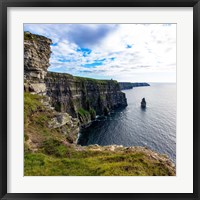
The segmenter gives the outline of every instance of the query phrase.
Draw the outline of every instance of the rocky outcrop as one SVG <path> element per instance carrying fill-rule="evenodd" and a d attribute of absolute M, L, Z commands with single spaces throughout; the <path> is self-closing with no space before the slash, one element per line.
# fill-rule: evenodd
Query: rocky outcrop
<path fill-rule="evenodd" d="M 37 94 L 41 94 L 45 95 L 46 93 L 46 86 L 44 80 L 46 76 L 47 72 L 47 68 L 49 67 L 49 60 L 51 51 L 50 49 L 50 45 L 52 42 L 51 40 L 45 37 L 37 35 L 32 34 L 28 32 L 25 32 L 24 35 L 24 83 L 25 81 L 24 87 L 25 91 Z"/>
<path fill-rule="evenodd" d="M 32 34 L 28 32 L 25 32 L 24 35 L 24 75 L 25 79 L 32 80 L 39 82 L 43 81 L 45 76 L 46 76 L 47 70 L 49 66 L 49 60 L 51 51 L 50 49 L 50 45 L 52 42 L 51 40 L 45 37 L 37 35 Z"/>
<path fill-rule="evenodd" d="M 142 108 L 146 108 L 146 102 L 145 98 L 142 98 L 141 105 Z"/>
<path fill-rule="evenodd" d="M 49 102 L 53 108 L 54 107 L 57 112 L 67 113 L 74 118 L 78 118 L 83 126 L 88 123 L 93 119 L 95 119 L 96 114 L 99 115 L 108 115 L 110 111 L 114 109 L 119 107 L 123 107 L 127 106 L 127 101 L 124 93 L 120 91 L 120 87 L 117 81 L 111 80 L 99 80 L 80 77 L 76 77 L 69 74 L 55 73 L 51 72 L 47 72 L 47 68 L 49 67 L 50 49 L 51 40 L 45 37 L 25 32 L 24 35 L 24 90 L 33 94 L 37 94 L 44 95 L 49 97 Z"/>
<path fill-rule="evenodd" d="M 122 90 L 128 89 L 132 89 L 134 87 L 139 87 L 150 86 L 150 84 L 146 83 L 142 82 L 144 83 L 140 83 L 134 82 L 136 83 L 126 82 L 119 82 L 120 88 Z"/>
<path fill-rule="evenodd" d="M 66 136 L 66 140 L 71 143 L 75 142 L 77 138 L 77 135 L 79 131 L 79 120 L 77 118 L 73 118 L 67 113 L 57 113 L 54 118 L 51 119 L 48 124 L 50 124 L 47 126 L 51 129 L 60 129 L 61 132 Z"/>

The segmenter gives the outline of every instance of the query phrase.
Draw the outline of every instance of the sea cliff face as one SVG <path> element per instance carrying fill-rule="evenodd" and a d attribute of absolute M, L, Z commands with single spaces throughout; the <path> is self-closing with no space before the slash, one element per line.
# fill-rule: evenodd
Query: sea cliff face
<path fill-rule="evenodd" d="M 80 77 L 75 77 L 69 74 L 51 73 L 47 73 L 45 80 L 46 85 L 47 89 L 47 94 L 51 99 L 51 104 L 55 107 L 57 111 L 70 113 L 69 114 L 74 117 L 78 117 L 83 124 L 86 123 L 92 119 L 94 119 L 96 115 L 107 115 L 111 110 L 120 107 L 124 107 L 128 105 L 126 99 L 125 94 L 120 91 L 119 85 L 117 81 L 109 80 L 99 80 Z"/>

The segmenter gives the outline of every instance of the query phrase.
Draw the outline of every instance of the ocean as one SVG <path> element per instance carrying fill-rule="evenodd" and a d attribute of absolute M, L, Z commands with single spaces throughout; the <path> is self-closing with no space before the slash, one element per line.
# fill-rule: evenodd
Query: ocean
<path fill-rule="evenodd" d="M 122 91 L 126 94 L 128 105 L 125 109 L 118 109 L 114 111 L 107 117 L 98 117 L 95 121 L 91 122 L 90 126 L 81 129 L 78 140 L 78 144 L 85 146 L 92 144 L 97 144 L 102 146 L 116 144 L 126 146 L 144 146 L 163 154 L 167 154 L 174 163 L 176 162 L 176 83 L 150 83 L 151 87 L 135 87 L 132 89 Z M 147 104 L 146 109 L 141 109 L 141 101 L 144 96 Z"/>

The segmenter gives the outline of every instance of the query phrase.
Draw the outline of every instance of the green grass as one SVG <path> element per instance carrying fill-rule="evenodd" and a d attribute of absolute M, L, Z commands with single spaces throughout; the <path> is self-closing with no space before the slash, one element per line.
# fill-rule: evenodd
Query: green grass
<path fill-rule="evenodd" d="M 68 149 L 68 153 L 66 155 L 57 157 L 57 153 L 54 155 L 47 155 L 43 153 L 25 153 L 25 175 L 40 176 L 38 175 L 47 176 L 156 176 L 165 176 L 174 175 L 169 169 L 165 167 L 164 163 L 159 163 L 150 161 L 146 155 L 142 153 L 138 153 L 124 154 L 126 153 L 94 152 L 90 151 L 90 150 L 82 152 L 76 152 L 72 149 Z"/>
<path fill-rule="evenodd" d="M 82 108 L 81 107 L 78 111 L 78 113 L 81 117 L 85 118 L 84 117 L 88 118 L 91 117 L 91 119 L 95 119 L 96 115 L 96 111 L 92 108 L 88 109 L 90 110 L 88 111 Z"/>
<path fill-rule="evenodd" d="M 82 108 L 81 107 L 78 111 L 78 117 L 81 123 L 88 123 L 90 121 L 91 117 L 90 112 Z"/>
<path fill-rule="evenodd" d="M 29 33 L 31 32 L 26 32 L 25 30 L 24 35 L 24 40 L 36 40 L 47 39 L 49 38 L 43 37 L 45 36 L 34 34 Z"/>
<path fill-rule="evenodd" d="M 60 129 L 55 129 L 51 130 L 48 128 L 48 124 L 50 120 L 54 117 L 55 117 L 52 111 L 50 110 L 46 110 L 46 109 L 41 102 L 42 98 L 44 97 L 38 95 L 27 93 L 25 91 L 24 96 L 24 140 L 25 142 L 29 139 L 40 146 L 42 145 L 43 141 L 54 138 L 60 141 L 65 139 L 65 136 L 62 134 Z"/>
<path fill-rule="evenodd" d="M 106 84 L 110 81 L 112 80 L 104 80 L 96 79 L 85 77 L 74 76 L 74 79 L 79 81 L 88 82 L 86 81 L 91 82 L 97 84 Z M 112 81 L 116 83 L 118 82 L 114 80 L 113 80 Z"/>
<path fill-rule="evenodd" d="M 78 111 L 78 113 L 82 116 L 89 116 L 90 114 L 88 111 L 82 108 L 81 107 Z"/>
<path fill-rule="evenodd" d="M 92 121 L 93 120 L 96 118 L 96 111 L 92 108 L 90 108 L 89 111 Z"/>
<path fill-rule="evenodd" d="M 65 157 L 67 155 L 68 151 L 68 149 L 63 145 L 62 144 L 59 140 L 53 139 L 51 137 L 51 139 L 44 141 L 41 147 L 43 152 L 44 153 L 48 155 L 53 155 L 57 157 Z"/>
<path fill-rule="evenodd" d="M 86 110 L 82 108 L 81 107 L 78 111 L 78 114 L 83 117 L 89 117 L 90 115 L 90 113 Z"/>
<path fill-rule="evenodd" d="M 24 120 L 25 124 L 27 124 L 28 120 L 33 114 L 39 110 L 40 110 L 44 107 L 43 106 L 40 101 L 42 97 L 38 95 L 35 95 L 28 93 L 25 92 L 24 95 Z"/>
<path fill-rule="evenodd" d="M 33 35 L 26 32 L 24 32 L 24 40 L 31 40 L 35 38 L 32 36 Z"/>
<path fill-rule="evenodd" d="M 101 85 L 108 84 L 108 82 L 117 83 L 119 83 L 115 80 L 106 80 L 96 79 L 85 77 L 74 76 L 70 74 L 66 73 L 60 73 L 52 72 L 48 72 L 48 76 L 53 78 L 57 78 L 59 77 L 73 79 L 77 81 L 86 82 L 91 82 L 95 84 L 99 84 Z"/>
<path fill-rule="evenodd" d="M 44 39 L 44 37 L 39 35 L 33 34 L 28 33 L 30 32 L 24 32 L 24 40 L 37 40 L 39 38 L 43 37 Z"/>

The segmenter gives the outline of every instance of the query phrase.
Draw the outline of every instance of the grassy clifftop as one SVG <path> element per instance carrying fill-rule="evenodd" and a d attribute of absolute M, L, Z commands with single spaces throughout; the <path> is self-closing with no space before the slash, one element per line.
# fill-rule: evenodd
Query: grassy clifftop
<path fill-rule="evenodd" d="M 25 161 L 24 172 L 25 176 L 94 176 L 171 176 L 175 175 L 175 169 L 172 163 L 164 156 L 142 147 L 125 147 L 112 145 L 103 147 L 96 145 L 85 147 L 79 146 L 70 142 L 68 134 L 62 134 L 62 127 L 56 128 L 49 128 L 49 123 L 55 115 L 54 111 L 44 106 L 43 97 L 36 95 L 25 93 L 24 99 L 25 119 L 25 135 L 24 139 L 25 147 Z"/>
<path fill-rule="evenodd" d="M 101 151 L 93 149 L 95 147 L 87 147 L 79 150 L 73 147 L 67 147 L 59 142 L 54 140 L 55 141 L 48 141 L 44 146 L 44 152 L 33 153 L 27 152 L 25 155 L 25 175 L 40 176 L 171 176 L 175 175 L 173 168 L 167 165 L 165 161 L 161 161 L 154 159 L 146 153 L 139 150 L 127 152 L 123 150 L 119 151 L 114 151 L 102 149 Z"/>
<path fill-rule="evenodd" d="M 108 84 L 110 82 L 118 84 L 119 83 L 115 80 L 105 80 L 90 78 L 86 77 L 74 76 L 70 74 L 66 73 L 49 72 L 48 72 L 48 77 L 51 78 L 49 77 L 56 78 L 69 78 L 67 79 L 77 81 L 82 82 L 80 81 L 85 82 L 89 82 L 97 84 Z"/>

